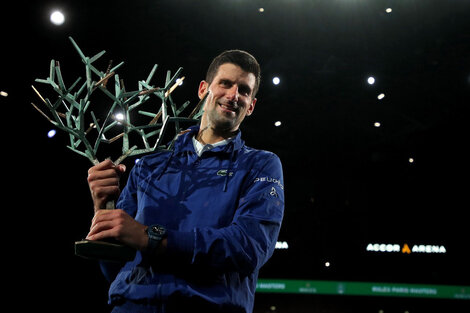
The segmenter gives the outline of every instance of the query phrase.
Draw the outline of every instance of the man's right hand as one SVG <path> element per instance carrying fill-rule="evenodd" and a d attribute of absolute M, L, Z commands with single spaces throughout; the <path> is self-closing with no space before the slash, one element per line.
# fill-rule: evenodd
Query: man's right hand
<path fill-rule="evenodd" d="M 107 201 L 115 199 L 119 196 L 120 192 L 119 183 L 121 174 L 125 172 L 126 168 L 125 165 L 121 164 L 116 166 L 111 160 L 108 159 L 92 167 L 88 171 L 88 181 L 94 205 L 95 212 L 100 209 L 105 209 Z"/>

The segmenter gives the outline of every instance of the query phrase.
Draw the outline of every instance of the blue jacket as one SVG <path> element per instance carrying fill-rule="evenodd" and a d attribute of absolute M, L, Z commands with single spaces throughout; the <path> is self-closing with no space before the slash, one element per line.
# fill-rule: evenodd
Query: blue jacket
<path fill-rule="evenodd" d="M 252 312 L 255 289 L 259 270 L 271 256 L 274 250 L 283 217 L 284 205 L 284 192 L 281 162 L 274 153 L 248 148 L 241 139 L 241 132 L 226 145 L 204 152 L 198 157 L 193 147 L 192 138 L 198 132 L 199 126 L 194 126 L 188 132 L 178 137 L 172 152 L 167 151 L 145 156 L 133 168 L 116 206 L 124 210 L 144 225 L 161 224 L 167 229 L 167 253 L 164 257 L 150 260 L 149 256 L 139 252 L 134 260 L 125 264 L 114 279 L 109 289 L 110 305 L 126 298 L 135 301 L 168 301 L 173 297 L 197 299 L 210 303 L 226 312 Z M 105 275 L 110 274 L 106 266 L 102 266 Z"/>

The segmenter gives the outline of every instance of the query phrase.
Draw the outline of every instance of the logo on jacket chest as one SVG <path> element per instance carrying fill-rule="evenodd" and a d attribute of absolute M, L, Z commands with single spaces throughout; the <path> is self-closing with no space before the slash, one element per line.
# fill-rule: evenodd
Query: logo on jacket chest
<path fill-rule="evenodd" d="M 217 176 L 227 176 L 227 171 L 228 173 L 229 176 L 233 176 L 233 172 L 231 170 L 229 173 L 227 169 L 221 169 L 217 171 Z"/>

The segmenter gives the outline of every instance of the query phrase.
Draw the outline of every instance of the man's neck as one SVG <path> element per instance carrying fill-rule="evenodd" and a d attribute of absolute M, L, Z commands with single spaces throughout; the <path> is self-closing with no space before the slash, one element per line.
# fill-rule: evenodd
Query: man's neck
<path fill-rule="evenodd" d="M 203 144 L 213 144 L 226 139 L 233 137 L 236 133 L 238 131 L 234 131 L 220 132 L 215 130 L 209 126 L 202 127 L 202 125 L 196 137 L 196 141 L 197 140 Z"/>

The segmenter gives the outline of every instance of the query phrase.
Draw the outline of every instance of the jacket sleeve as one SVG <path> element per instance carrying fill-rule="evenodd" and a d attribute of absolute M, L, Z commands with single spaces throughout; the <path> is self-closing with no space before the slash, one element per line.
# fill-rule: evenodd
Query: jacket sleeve
<path fill-rule="evenodd" d="M 284 207 L 284 193 L 282 167 L 279 159 L 275 154 L 269 153 L 263 166 L 259 169 L 251 172 L 241 196 L 232 222 L 229 226 L 220 229 L 208 228 L 196 228 L 190 232 L 168 231 L 168 244 L 167 251 L 170 256 L 175 256 L 180 260 L 184 259 L 191 264 L 207 266 L 213 270 L 222 272 L 233 271 L 249 274 L 258 269 L 270 258 L 274 250 L 283 217 Z"/>

